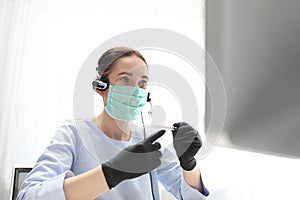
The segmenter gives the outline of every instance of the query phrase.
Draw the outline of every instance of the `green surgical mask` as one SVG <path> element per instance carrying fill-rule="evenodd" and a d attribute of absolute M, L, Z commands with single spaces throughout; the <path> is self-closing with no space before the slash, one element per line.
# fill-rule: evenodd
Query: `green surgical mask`
<path fill-rule="evenodd" d="M 123 86 L 115 85 L 109 85 L 107 104 L 105 108 L 107 112 L 112 118 L 125 121 L 129 121 L 136 120 L 140 114 L 146 102 L 147 98 L 147 94 L 146 90 L 137 87 Z"/>

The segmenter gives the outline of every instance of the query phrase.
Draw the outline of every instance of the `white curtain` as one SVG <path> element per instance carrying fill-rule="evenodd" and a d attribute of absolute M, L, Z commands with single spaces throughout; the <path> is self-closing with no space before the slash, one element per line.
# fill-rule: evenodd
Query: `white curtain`
<path fill-rule="evenodd" d="M 184 34 L 203 46 L 204 40 L 204 0 L 196 1 L 182 0 L 168 1 L 153 0 L 149 1 L 129 0 L 125 1 L 119 0 L 106 1 L 96 0 L 0 0 L 0 143 L 0 199 L 9 199 L 12 169 L 15 164 L 32 165 L 48 144 L 60 122 L 66 119 L 73 118 L 72 112 L 73 94 L 74 86 L 77 74 L 86 57 L 99 45 L 104 41 L 117 34 L 137 28 L 160 28 L 169 29 Z"/>

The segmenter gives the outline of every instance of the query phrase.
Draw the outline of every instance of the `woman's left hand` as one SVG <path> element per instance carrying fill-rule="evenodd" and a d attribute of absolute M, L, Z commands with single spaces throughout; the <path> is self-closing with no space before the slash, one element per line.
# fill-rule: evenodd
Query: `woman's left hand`
<path fill-rule="evenodd" d="M 196 165 L 196 160 L 194 157 L 202 146 L 202 141 L 198 131 L 188 124 L 184 122 L 181 122 L 173 124 L 174 128 L 172 131 L 173 135 L 173 144 L 180 162 L 180 164 L 183 169 L 188 171 L 193 170 Z"/>

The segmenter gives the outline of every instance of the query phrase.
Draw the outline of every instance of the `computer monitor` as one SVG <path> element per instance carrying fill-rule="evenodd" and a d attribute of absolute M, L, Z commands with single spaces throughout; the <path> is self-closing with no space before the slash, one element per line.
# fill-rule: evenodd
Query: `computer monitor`
<path fill-rule="evenodd" d="M 224 126 L 220 134 L 219 140 L 216 144 L 230 147 L 276 155 L 300 158 L 300 152 L 300 35 L 299 11 L 300 1 L 290 0 L 232 0 L 228 1 L 210 0 L 206 2 L 206 49 L 214 63 L 208 61 L 206 73 L 207 82 L 214 83 L 213 67 L 217 66 L 223 79 L 226 93 L 226 114 Z M 206 127 L 210 126 L 211 118 L 211 111 L 216 111 L 217 105 L 209 105 L 210 96 L 207 91 L 206 120 Z M 208 135 L 208 141 L 212 136 Z"/>
<path fill-rule="evenodd" d="M 19 166 L 14 166 L 13 171 L 12 179 L 11 190 L 11 200 L 15 200 L 18 194 L 20 188 L 24 180 L 29 172 L 31 171 L 32 167 L 28 166 L 21 166 L 17 165 Z"/>

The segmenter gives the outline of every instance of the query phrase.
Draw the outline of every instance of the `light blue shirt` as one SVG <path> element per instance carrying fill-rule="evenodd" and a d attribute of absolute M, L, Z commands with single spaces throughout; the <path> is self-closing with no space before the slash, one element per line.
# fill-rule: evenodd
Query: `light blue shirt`
<path fill-rule="evenodd" d="M 65 122 L 58 130 L 51 142 L 44 152 L 40 157 L 32 170 L 25 180 L 18 196 L 17 200 L 23 200 L 27 199 L 32 200 L 65 200 L 63 188 L 63 183 L 64 179 L 83 173 L 96 167 L 109 160 L 119 153 L 119 151 L 129 145 L 135 144 L 143 139 L 143 131 L 136 126 L 133 132 L 131 138 L 128 142 L 111 139 L 98 129 L 92 120 L 71 120 Z M 210 194 L 204 186 L 204 195 L 195 189 L 191 188 L 184 180 L 182 174 L 182 170 L 178 162 L 177 156 L 166 148 L 162 148 L 161 166 L 151 172 L 151 177 L 149 173 L 133 179 L 123 181 L 115 187 L 95 199 L 98 200 L 149 200 L 155 198 L 155 200 L 159 200 L 159 192 L 158 181 L 171 193 L 178 199 L 193 200 L 203 200 Z"/>

